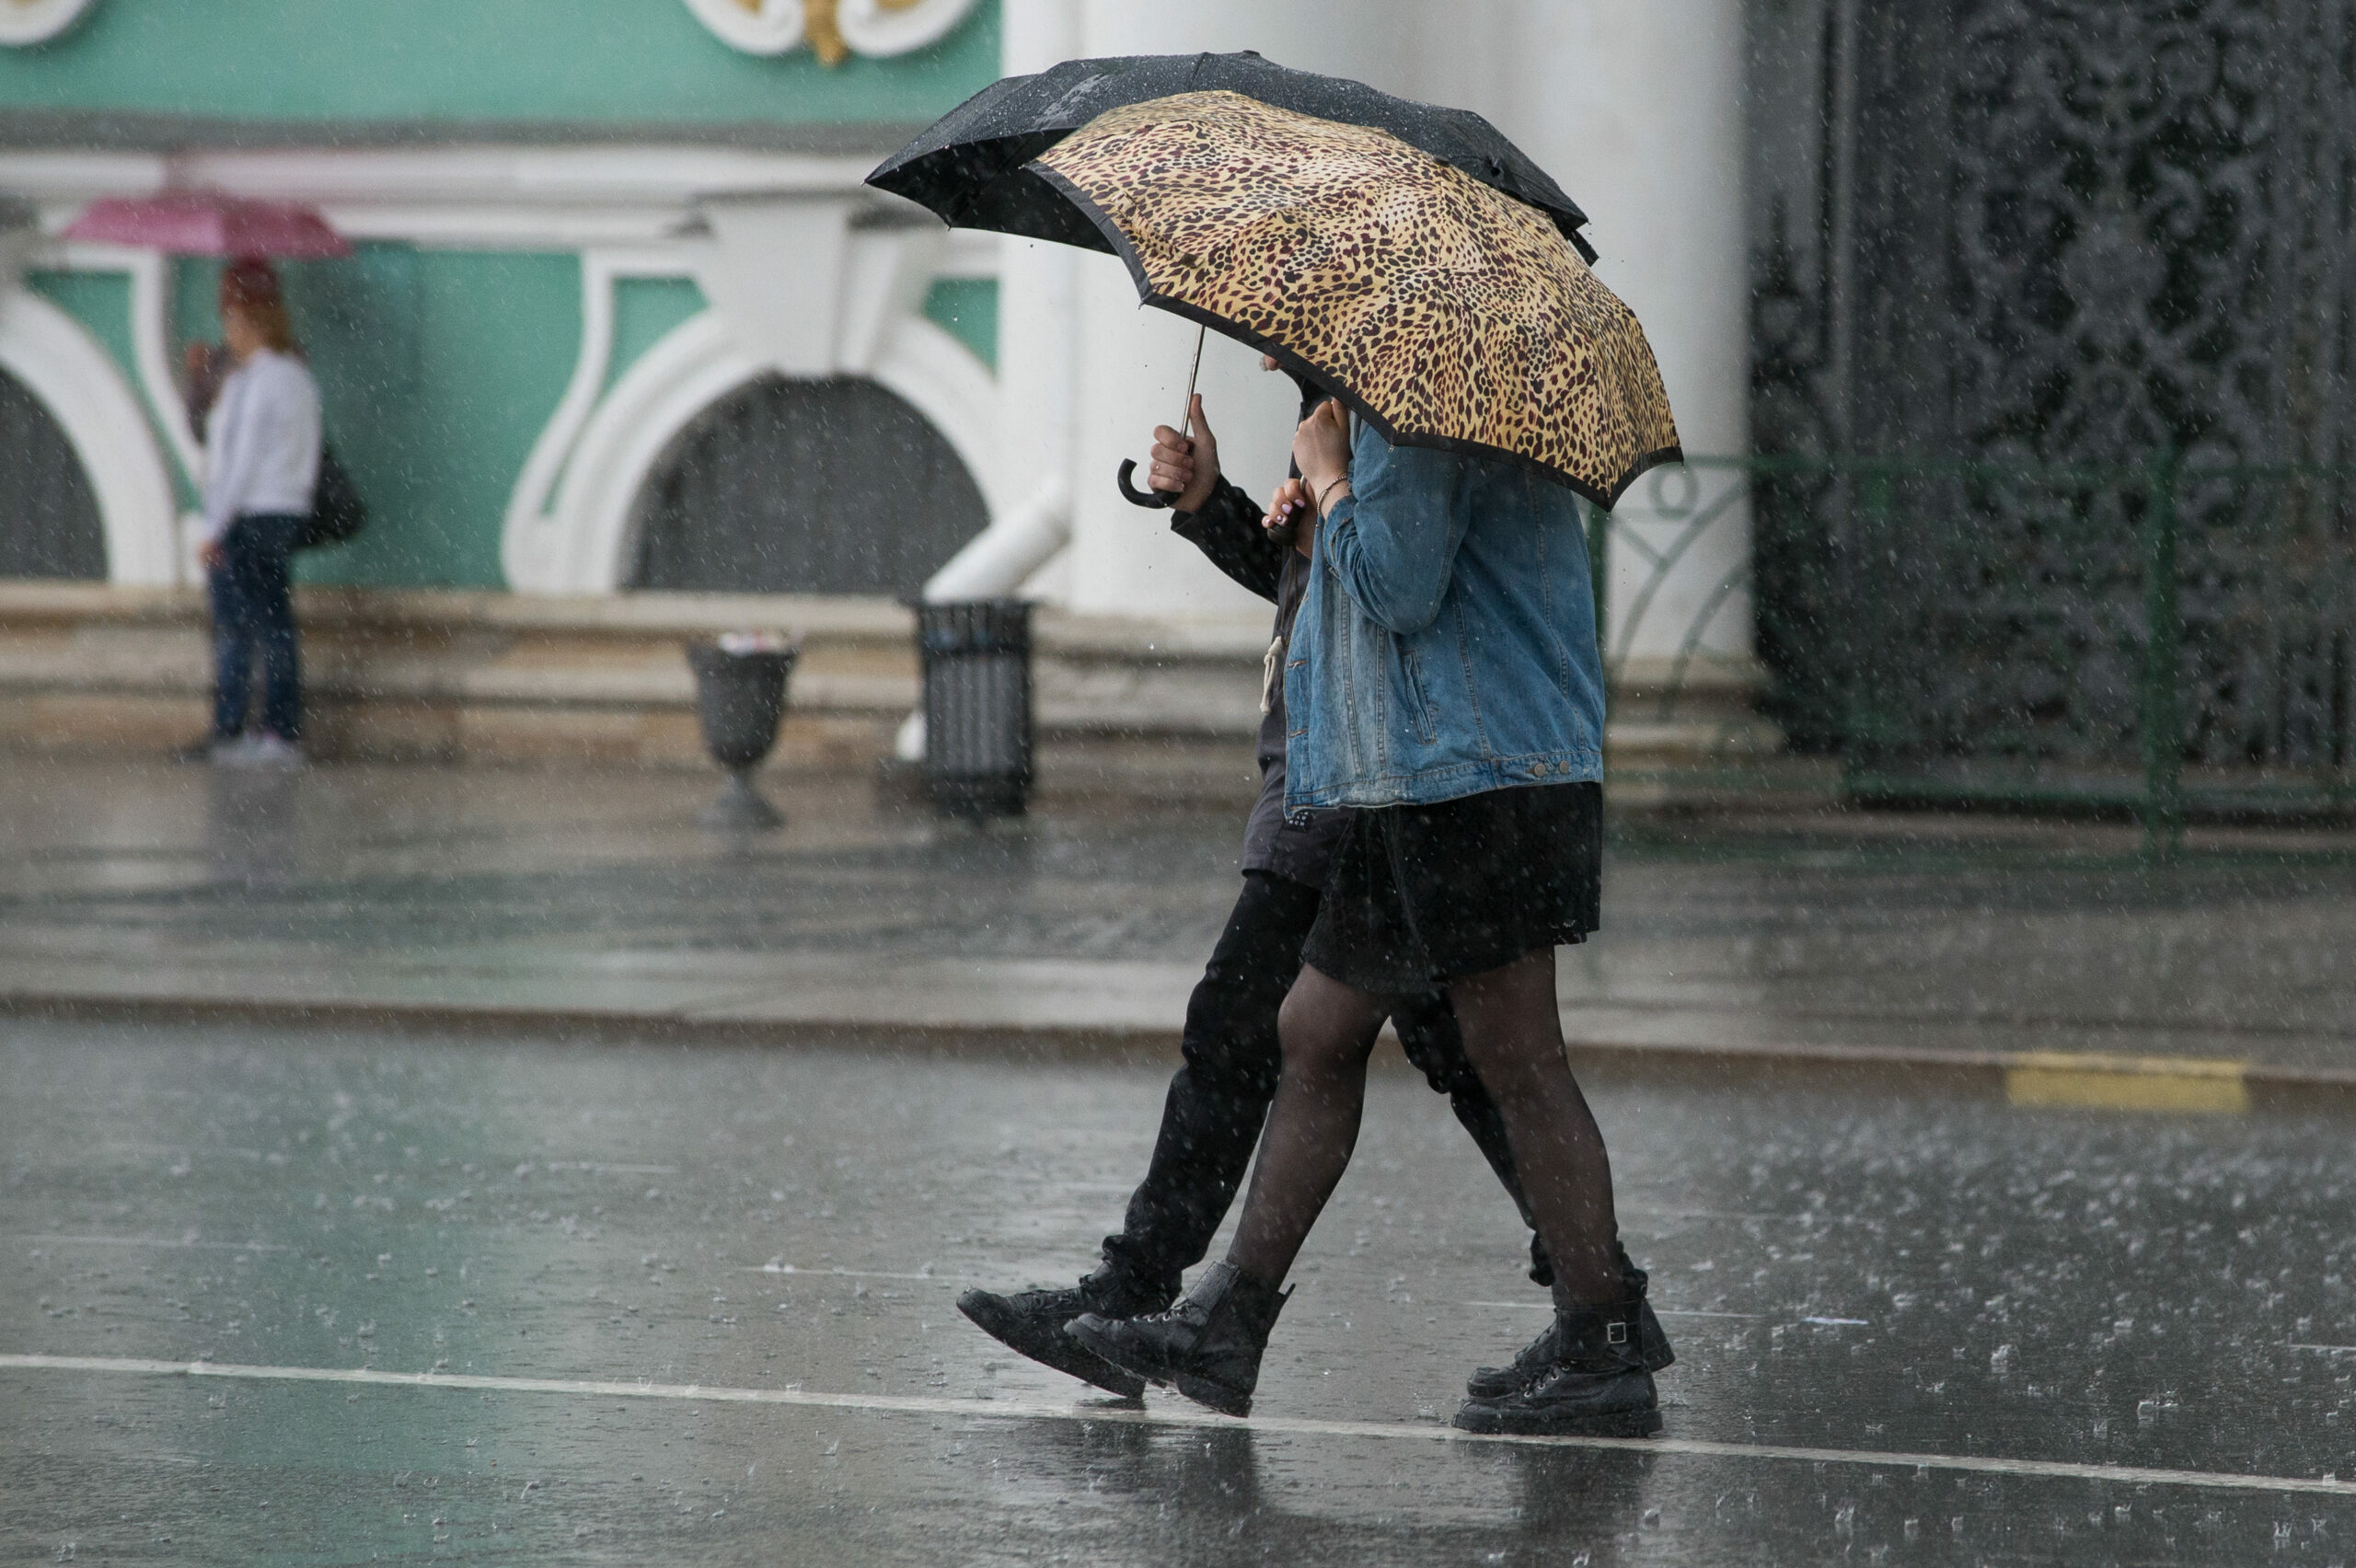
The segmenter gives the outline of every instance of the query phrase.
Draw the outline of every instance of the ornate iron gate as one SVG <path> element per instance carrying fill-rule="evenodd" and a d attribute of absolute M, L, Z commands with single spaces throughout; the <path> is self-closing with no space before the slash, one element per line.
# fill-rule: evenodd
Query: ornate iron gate
<path fill-rule="evenodd" d="M 1958 0 L 1928 6 L 1846 0 L 1756 0 L 1754 37 L 1755 446 L 1772 455 L 1756 481 L 1761 651 L 1776 674 L 1776 715 L 1800 745 L 1842 755 L 1862 785 L 1919 792 L 2114 794 L 2142 789 L 2155 757 L 2246 796 L 2253 781 L 2344 800 L 2356 710 L 2356 516 L 2343 465 L 2356 458 L 2347 386 L 2356 162 L 2356 8 L 2344 0 Z"/>

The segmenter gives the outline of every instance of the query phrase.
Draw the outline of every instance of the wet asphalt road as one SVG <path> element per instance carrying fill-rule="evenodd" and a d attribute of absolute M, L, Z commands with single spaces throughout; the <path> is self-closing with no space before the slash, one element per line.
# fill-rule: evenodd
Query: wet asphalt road
<path fill-rule="evenodd" d="M 2356 1559 L 2356 1489 L 2301 1493 L 2232 1478 L 2356 1478 L 2356 1161 L 2345 1120 L 2034 1111 L 1864 1081 L 1664 1078 L 1591 1084 L 1619 1170 L 1624 1228 L 1681 1355 L 1662 1379 L 1670 1444 L 1597 1450 L 1442 1438 L 1467 1368 L 1508 1353 L 1544 1320 L 1512 1214 L 1440 1103 L 1401 1070 L 1379 1078 L 1357 1164 L 1307 1250 L 1249 1424 L 1154 1397 L 1139 1413 L 1003 1352 L 953 1311 L 963 1285 L 1066 1279 L 1080 1272 L 1144 1161 L 1164 1071 L 1137 1066 L 184 1028 L 148 1030 L 15 1022 L 0 1042 L 0 1355 L 105 1358 L 86 1370 L 0 1363 L 0 1562 L 2345 1562 Z M 552 1380 L 547 1389 L 162 1375 L 138 1361 Z M 2230 1483 L 2024 1472 L 2039 1460 L 2208 1472 Z"/>

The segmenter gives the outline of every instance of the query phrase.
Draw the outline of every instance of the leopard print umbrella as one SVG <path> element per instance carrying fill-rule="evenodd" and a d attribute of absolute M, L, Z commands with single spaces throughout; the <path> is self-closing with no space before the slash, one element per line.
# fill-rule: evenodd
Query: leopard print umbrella
<path fill-rule="evenodd" d="M 1510 456 L 1606 507 L 1645 469 L 1681 455 L 1656 359 L 1634 314 L 1588 270 L 1549 219 L 1387 133 L 1273 108 L 1230 91 L 1184 93 L 1110 110 L 1042 155 L 1030 166 L 1087 213 L 1126 261 L 1146 300 L 1258 347 L 1328 387 L 1392 443 Z"/>

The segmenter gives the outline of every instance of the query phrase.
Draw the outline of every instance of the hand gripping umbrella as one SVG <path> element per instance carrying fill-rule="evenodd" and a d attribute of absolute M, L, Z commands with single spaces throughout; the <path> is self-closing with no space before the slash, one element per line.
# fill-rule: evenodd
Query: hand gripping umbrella
<path fill-rule="evenodd" d="M 1222 91 L 1315 119 L 1386 132 L 1481 182 L 1540 210 L 1586 261 L 1596 255 L 1579 232 L 1587 216 L 1539 167 L 1479 115 L 1392 97 L 1355 82 L 1287 69 L 1247 52 L 1226 55 L 1136 56 L 1067 62 L 1041 74 L 1002 79 L 947 115 L 869 176 L 869 183 L 925 204 L 954 226 L 983 228 L 1119 253 L 1124 249 L 1093 212 L 1071 201 L 1071 190 L 1032 161 L 1109 110 L 1188 92 Z M 1137 491 L 1129 481 L 1135 462 L 1124 462 L 1119 481 L 1125 495 L 1138 505 L 1167 505 L 1172 498 Z"/>

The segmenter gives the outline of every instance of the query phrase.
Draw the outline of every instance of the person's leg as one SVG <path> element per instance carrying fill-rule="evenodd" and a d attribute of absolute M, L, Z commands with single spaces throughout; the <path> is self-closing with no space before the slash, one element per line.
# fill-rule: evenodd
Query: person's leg
<path fill-rule="evenodd" d="M 301 709 L 297 631 L 291 603 L 291 558 L 299 518 L 272 518 L 267 526 L 257 529 L 250 576 L 254 633 L 263 670 L 263 729 L 288 743 L 300 740 Z"/>
<path fill-rule="evenodd" d="M 1554 1274 L 1514 1163 L 1502 1116 L 1464 1054 L 1461 1033 L 1444 994 L 1415 994 L 1396 998 L 1392 1016 L 1404 1053 L 1436 1091 L 1449 1095 L 1454 1113 L 1474 1140 L 1530 1229 L 1530 1280 L 1551 1289 Z M 1553 1360 L 1556 1336 L 1550 1323 L 1507 1366 L 1478 1366 L 1468 1380 L 1468 1392 L 1474 1398 L 1498 1397 L 1511 1392 Z M 1647 1369 L 1657 1372 L 1675 1363 L 1675 1353 L 1648 1302 L 1639 1309 L 1638 1347 Z M 1627 1297 L 1643 1298 L 1649 1282 L 1647 1276 L 1616 1242 L 1614 1253 Z"/>
<path fill-rule="evenodd" d="M 213 737 L 215 743 L 234 741 L 243 732 L 250 695 L 251 638 L 248 613 L 248 595 L 244 592 L 240 569 L 243 557 L 239 528 L 234 523 L 223 541 L 223 563 L 208 571 L 207 577 L 213 620 L 215 686 Z"/>
<path fill-rule="evenodd" d="M 1172 1081 L 1149 1170 L 1129 1202 L 1122 1231 L 1103 1241 L 1103 1265 L 1075 1286 L 1004 1294 L 976 1288 L 960 1295 L 958 1308 L 976 1325 L 1024 1355 L 1128 1398 L 1142 1392 L 1143 1380 L 1091 1352 L 1064 1332 L 1066 1324 L 1087 1313 L 1115 1320 L 1161 1310 L 1176 1296 L 1184 1270 L 1201 1259 L 1232 1201 L 1276 1086 L 1279 1063 L 1276 1020 L 1320 901 L 1316 889 L 1265 872 L 1250 872 L 1190 1003 L 1183 1040 L 1184 1065 Z"/>
<path fill-rule="evenodd" d="M 1468 1055 L 1498 1105 L 1522 1181 L 1556 1272 L 1552 1343 L 1539 1343 L 1547 1359 L 1507 1393 L 1472 1397 L 1454 1419 L 1459 1427 L 1485 1433 L 1647 1436 L 1660 1429 L 1657 1399 L 1643 1346 L 1645 1305 L 1619 1253 L 1609 1158 L 1600 1130 L 1565 1060 L 1555 994 L 1552 947 L 1449 986 Z"/>
<path fill-rule="evenodd" d="M 1517 1170 L 1502 1116 L 1465 1055 L 1461 1033 L 1452 1009 L 1443 993 L 1405 994 L 1394 999 L 1391 1017 L 1403 1053 L 1435 1091 L 1448 1096 L 1453 1113 L 1472 1139 L 1531 1231 L 1531 1277 L 1535 1283 L 1552 1286 L 1553 1272 Z"/>
<path fill-rule="evenodd" d="M 1103 1240 L 1104 1258 L 1175 1296 L 1181 1274 L 1204 1257 L 1249 1164 L 1279 1078 L 1278 1012 L 1300 966 L 1300 950 L 1319 906 L 1318 890 L 1265 872 L 1249 872 L 1228 923 L 1189 1001 L 1182 1043 L 1184 1064 L 1171 1082 L 1149 1169 L 1128 1202 L 1122 1231 Z"/>
<path fill-rule="evenodd" d="M 1496 1102 L 1510 1142 L 1513 1159 L 1556 1273 L 1555 1297 L 1564 1309 L 1621 1302 L 1626 1290 L 1617 1256 L 1617 1229 L 1609 1159 L 1599 1126 L 1567 1066 L 1560 1024 L 1551 947 L 1494 970 L 1458 981 L 1448 987 L 1468 1057 Z"/>
<path fill-rule="evenodd" d="M 1068 1325 L 1068 1336 L 1109 1363 L 1230 1414 L 1248 1414 L 1265 1347 L 1284 1298 L 1277 1289 L 1348 1162 L 1359 1126 L 1367 1060 L 1384 1013 L 1380 1002 L 1311 967 L 1304 967 L 1280 1009 L 1283 1072 L 1263 1132 L 1242 1216 L 1226 1258 L 1207 1271 L 1168 1312 L 1122 1320 L 1084 1313 Z"/>
<path fill-rule="evenodd" d="M 1368 1060 L 1385 1013 L 1381 1002 L 1311 967 L 1304 967 L 1280 1009 L 1283 1071 L 1253 1166 L 1251 1189 L 1227 1258 L 1242 1274 L 1271 1288 L 1281 1286 L 1306 1238 L 1350 1162 L 1362 1115 Z"/>

